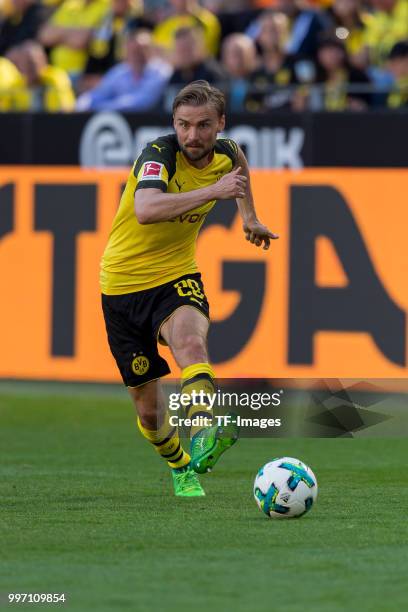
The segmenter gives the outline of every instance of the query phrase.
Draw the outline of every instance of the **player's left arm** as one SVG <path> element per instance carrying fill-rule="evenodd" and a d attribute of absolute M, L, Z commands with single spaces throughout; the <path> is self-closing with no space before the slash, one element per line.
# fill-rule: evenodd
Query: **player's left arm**
<path fill-rule="evenodd" d="M 257 246 L 263 245 L 264 250 L 269 249 L 271 239 L 276 239 L 280 237 L 271 231 L 264 225 L 257 218 L 250 180 L 250 173 L 248 163 L 244 154 L 240 147 L 238 147 L 237 160 L 236 166 L 240 166 L 243 174 L 247 177 L 246 188 L 246 193 L 245 197 L 236 199 L 239 212 L 243 221 L 243 229 L 246 235 L 246 239 Z"/>

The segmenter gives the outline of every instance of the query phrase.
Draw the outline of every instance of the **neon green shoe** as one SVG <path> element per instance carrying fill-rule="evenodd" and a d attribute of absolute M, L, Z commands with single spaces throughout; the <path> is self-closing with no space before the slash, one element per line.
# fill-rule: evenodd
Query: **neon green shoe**
<path fill-rule="evenodd" d="M 173 468 L 172 473 L 175 495 L 183 497 L 198 497 L 205 496 L 205 493 L 198 479 L 197 475 L 193 469 L 190 468 L 191 464 L 189 464 L 182 468 Z"/>
<path fill-rule="evenodd" d="M 211 427 L 203 429 L 194 435 L 191 441 L 191 460 L 190 464 L 195 471 L 201 474 L 211 471 L 221 455 L 237 441 L 239 434 L 239 428 L 235 421 L 225 425 L 215 425 Z M 236 421 L 236 415 L 230 412 L 227 416 Z"/>

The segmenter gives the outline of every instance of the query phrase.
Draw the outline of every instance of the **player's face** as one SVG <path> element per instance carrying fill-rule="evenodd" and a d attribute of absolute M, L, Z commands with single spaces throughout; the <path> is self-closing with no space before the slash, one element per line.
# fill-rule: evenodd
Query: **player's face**
<path fill-rule="evenodd" d="M 205 160 L 212 152 L 216 142 L 217 134 L 223 130 L 225 126 L 225 116 L 219 116 L 215 108 L 210 103 L 199 107 L 194 106 L 182 105 L 177 108 L 174 117 L 174 126 L 180 148 L 187 159 L 192 162 L 197 162 L 201 160 Z"/>

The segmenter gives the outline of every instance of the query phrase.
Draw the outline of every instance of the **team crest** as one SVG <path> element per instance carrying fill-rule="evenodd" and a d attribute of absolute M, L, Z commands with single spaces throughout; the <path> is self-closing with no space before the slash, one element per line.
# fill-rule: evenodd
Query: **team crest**
<path fill-rule="evenodd" d="M 132 371 L 137 375 L 144 375 L 149 369 L 150 365 L 149 360 L 146 356 L 142 355 L 139 355 L 133 359 L 131 366 L 132 367 Z"/>

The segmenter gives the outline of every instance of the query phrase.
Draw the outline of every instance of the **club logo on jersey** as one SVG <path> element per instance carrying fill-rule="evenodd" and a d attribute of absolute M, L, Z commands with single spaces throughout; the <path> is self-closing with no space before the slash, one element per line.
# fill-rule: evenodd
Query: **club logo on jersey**
<path fill-rule="evenodd" d="M 164 167 L 164 164 L 157 162 L 152 161 L 148 161 L 143 164 L 141 178 L 138 180 L 161 180 Z"/>
<path fill-rule="evenodd" d="M 149 360 L 146 356 L 142 355 L 139 355 L 133 359 L 131 366 L 133 372 L 137 375 L 144 375 L 148 370 L 150 366 L 150 364 Z"/>

